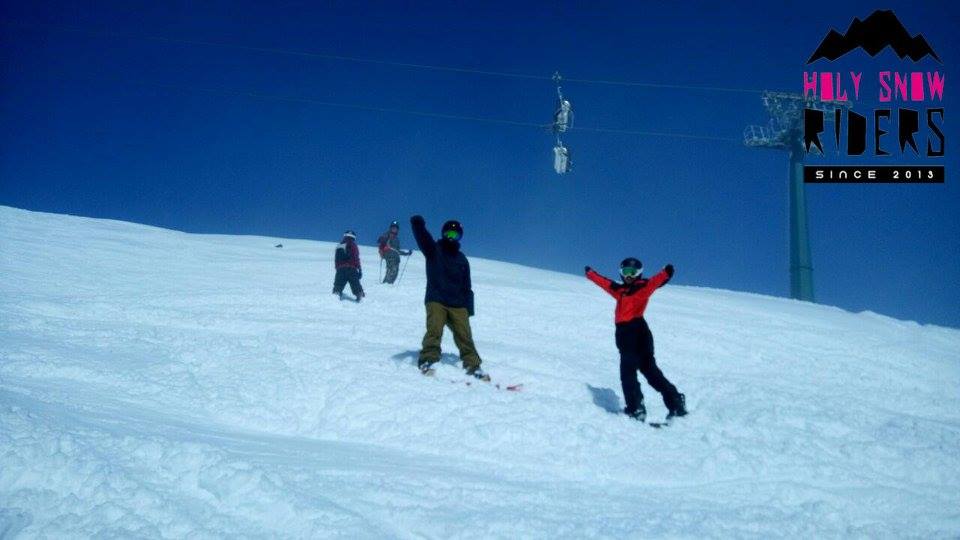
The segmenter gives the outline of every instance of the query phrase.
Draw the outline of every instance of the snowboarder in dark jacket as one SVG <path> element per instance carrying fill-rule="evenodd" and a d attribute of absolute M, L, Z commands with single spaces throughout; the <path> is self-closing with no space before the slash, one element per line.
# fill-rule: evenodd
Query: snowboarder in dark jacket
<path fill-rule="evenodd" d="M 378 247 L 380 256 L 386 263 L 386 272 L 382 283 L 393 284 L 397 279 L 400 262 L 400 256 L 408 256 L 412 254 L 412 251 L 400 249 L 399 234 L 399 226 L 397 222 L 393 221 L 386 232 L 378 238 Z"/>
<path fill-rule="evenodd" d="M 668 411 L 667 419 L 686 415 L 685 398 L 666 378 L 655 362 L 653 337 L 643 315 L 651 295 L 670 280 L 675 272 L 671 264 L 666 265 L 663 270 L 649 279 L 642 278 L 642 262 L 630 256 L 621 262 L 620 271 L 623 283 L 615 282 L 599 274 L 587 266 L 585 270 L 586 277 L 592 281 L 616 299 L 615 323 L 616 327 L 616 344 L 620 353 L 620 377 L 626 406 L 623 412 L 641 421 L 645 420 L 646 412 L 637 375 L 638 370 L 643 374 L 649 384 L 661 394 Z"/>
<path fill-rule="evenodd" d="M 469 318 L 474 315 L 474 295 L 472 289 L 469 261 L 459 248 L 463 232 L 461 224 L 453 219 L 443 224 L 440 241 L 435 241 L 426 228 L 424 218 L 415 214 L 411 219 L 412 229 L 419 248 L 426 260 L 427 281 L 425 298 L 426 312 L 426 330 L 418 362 L 419 369 L 426 374 L 432 373 L 431 365 L 441 358 L 441 339 L 444 326 L 450 326 L 464 367 L 468 374 L 483 380 L 490 380 L 481 368 L 481 359 L 477 352 L 473 341 Z"/>
<path fill-rule="evenodd" d="M 348 282 L 357 303 L 366 295 L 360 283 L 362 272 L 358 247 L 356 243 L 356 235 L 353 231 L 349 230 L 344 233 L 341 243 L 335 249 L 335 267 L 336 271 L 333 292 L 343 301 L 343 289 Z"/>

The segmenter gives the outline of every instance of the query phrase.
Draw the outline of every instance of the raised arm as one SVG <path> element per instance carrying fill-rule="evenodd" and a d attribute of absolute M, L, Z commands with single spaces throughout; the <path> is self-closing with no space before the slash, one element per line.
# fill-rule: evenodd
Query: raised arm
<path fill-rule="evenodd" d="M 613 281 L 601 275 L 588 266 L 585 269 L 586 277 L 612 296 L 616 298 L 616 293 L 614 292 Z"/>
<path fill-rule="evenodd" d="M 672 277 L 674 273 L 674 268 L 672 264 L 668 264 L 657 274 L 650 278 L 650 283 L 654 289 L 661 287 L 667 283 Z"/>
<path fill-rule="evenodd" d="M 413 215 L 410 220 L 415 239 L 419 248 L 425 257 L 430 258 L 436 253 L 436 243 L 430 234 L 426 229 L 423 217 L 419 215 Z"/>

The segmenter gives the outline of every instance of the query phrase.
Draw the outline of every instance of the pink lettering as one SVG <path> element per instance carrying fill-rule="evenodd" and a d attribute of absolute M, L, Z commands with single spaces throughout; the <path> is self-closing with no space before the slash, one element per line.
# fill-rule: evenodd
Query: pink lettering
<path fill-rule="evenodd" d="M 859 88 L 862 76 L 862 72 L 850 72 L 853 83 L 855 94 L 855 99 L 859 101 Z"/>
<path fill-rule="evenodd" d="M 879 74 L 880 91 L 879 96 L 879 102 L 890 102 L 892 98 L 892 93 L 889 84 L 891 73 L 890 71 L 881 71 Z"/>
<path fill-rule="evenodd" d="M 907 90 L 907 78 L 903 76 L 898 72 L 894 72 L 894 78 L 895 96 L 898 101 L 904 101 L 908 99 Z"/>
<path fill-rule="evenodd" d="M 833 72 L 820 72 L 821 92 L 820 99 L 825 100 L 834 100 L 833 77 Z"/>
<path fill-rule="evenodd" d="M 838 71 L 836 74 L 836 89 L 835 98 L 839 101 L 848 101 L 848 95 L 846 91 L 842 86 L 842 79 L 841 75 Z"/>
<path fill-rule="evenodd" d="M 812 93 L 814 98 L 816 97 L 817 83 L 817 72 L 811 72 L 808 77 L 808 73 L 804 71 L 803 78 L 803 93 L 804 97 L 808 97 L 808 93 Z"/>
<path fill-rule="evenodd" d="M 943 93 L 945 77 L 938 72 L 928 73 L 927 74 L 927 79 L 929 87 L 930 99 L 932 100 L 935 98 L 941 101 L 943 100 Z"/>
<path fill-rule="evenodd" d="M 923 72 L 912 72 L 911 75 L 910 92 L 912 101 L 923 101 L 924 99 Z"/>

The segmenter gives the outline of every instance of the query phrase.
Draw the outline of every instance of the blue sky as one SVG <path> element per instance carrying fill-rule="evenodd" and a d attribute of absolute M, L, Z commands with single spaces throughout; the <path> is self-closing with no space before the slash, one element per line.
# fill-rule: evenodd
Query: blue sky
<path fill-rule="evenodd" d="M 435 230 L 444 219 L 459 218 L 464 224 L 466 253 L 574 273 L 587 263 L 610 275 L 624 256 L 638 256 L 651 270 L 671 261 L 677 268 L 676 283 L 786 296 L 789 290 L 787 236 L 787 155 L 781 152 L 746 148 L 740 141 L 744 126 L 767 120 L 758 94 L 568 82 L 564 86 L 579 127 L 702 135 L 720 140 L 575 131 L 564 137 L 574 154 L 574 172 L 561 177 L 552 172 L 552 135 L 536 127 L 403 114 L 398 110 L 533 123 L 550 122 L 556 90 L 548 80 L 432 70 L 282 53 L 286 51 L 545 76 L 557 70 L 570 78 L 799 91 L 804 63 L 826 33 L 880 8 L 893 9 L 910 32 L 923 34 L 945 63 L 923 62 L 920 67 L 945 71 L 946 184 L 938 185 L 810 185 L 807 190 L 817 300 L 854 311 L 867 310 L 922 322 L 960 327 L 960 196 L 952 82 L 959 8 L 949 2 L 834 2 L 824 5 L 768 3 L 518 3 L 194 2 L 5 2 L 0 8 L 0 204 L 36 210 L 127 220 L 194 232 L 267 235 L 333 240 L 346 228 L 356 229 L 362 243 L 371 243 L 393 218 L 403 222 L 403 241 L 412 246 L 407 217 L 421 212 Z M 857 52 L 842 60 L 899 69 L 911 68 L 887 51 L 875 60 Z M 362 108 L 332 107 L 320 101 L 354 105 Z"/>

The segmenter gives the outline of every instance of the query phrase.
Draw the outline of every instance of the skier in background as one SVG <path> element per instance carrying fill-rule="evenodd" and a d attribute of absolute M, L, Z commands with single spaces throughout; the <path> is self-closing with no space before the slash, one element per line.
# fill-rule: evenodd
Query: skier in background
<path fill-rule="evenodd" d="M 667 419 L 686 415 L 685 398 L 666 378 L 656 364 L 654 353 L 653 336 L 643 316 L 650 296 L 672 278 L 674 271 L 672 264 L 667 264 L 663 270 L 649 279 L 642 278 L 642 264 L 637 258 L 629 257 L 620 262 L 620 273 L 623 283 L 615 282 L 597 273 L 590 266 L 585 267 L 585 276 L 616 299 L 615 323 L 616 327 L 615 336 L 617 347 L 620 353 L 620 377 L 626 406 L 623 412 L 639 421 L 645 421 L 646 411 L 637 375 L 638 370 L 643 374 L 649 384 L 661 394 L 668 411 Z"/>
<path fill-rule="evenodd" d="M 378 238 L 378 242 L 380 257 L 386 261 L 386 272 L 382 283 L 392 284 L 396 281 L 400 262 L 400 256 L 409 256 L 413 252 L 409 250 L 405 251 L 400 249 L 399 235 L 399 226 L 397 221 L 393 221 L 386 232 Z"/>
<path fill-rule="evenodd" d="M 341 243 L 337 247 L 335 253 L 335 266 L 336 270 L 333 293 L 338 295 L 340 300 L 344 300 L 343 289 L 348 282 L 357 303 L 366 295 L 360 283 L 362 272 L 358 247 L 356 243 L 356 235 L 351 229 L 344 233 Z"/>
<path fill-rule="evenodd" d="M 474 313 L 474 295 L 472 289 L 469 261 L 459 248 L 463 232 L 461 224 L 454 220 L 447 221 L 442 227 L 440 240 L 436 242 L 427 230 L 422 216 L 414 214 L 411 218 L 412 229 L 417 243 L 426 260 L 427 283 L 425 296 L 426 312 L 426 332 L 417 364 L 423 374 L 433 374 L 432 364 L 440 360 L 442 335 L 444 326 L 450 327 L 465 370 L 469 375 L 488 382 L 490 378 L 481 368 L 481 360 L 474 345 L 469 319 Z"/>

